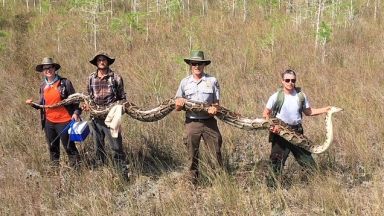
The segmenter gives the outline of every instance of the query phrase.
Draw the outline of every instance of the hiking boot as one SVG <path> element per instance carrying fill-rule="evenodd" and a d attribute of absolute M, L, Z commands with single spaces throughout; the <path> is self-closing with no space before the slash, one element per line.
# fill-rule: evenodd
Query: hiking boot
<path fill-rule="evenodd" d="M 99 167 L 104 166 L 106 164 L 103 160 L 99 159 L 93 159 L 92 161 L 91 159 L 90 165 L 91 169 L 95 169 Z"/>
<path fill-rule="evenodd" d="M 190 183 L 194 186 L 198 185 L 198 173 L 195 171 L 186 171 L 182 176 L 182 180 L 186 182 Z"/>
<path fill-rule="evenodd" d="M 80 156 L 78 155 L 70 155 L 68 156 L 69 158 L 69 166 L 74 169 L 77 170 L 79 170 L 80 166 Z"/>
<path fill-rule="evenodd" d="M 120 168 L 120 173 L 121 177 L 125 182 L 129 182 L 131 178 L 132 175 L 128 166 L 128 165 L 124 166 Z"/>
<path fill-rule="evenodd" d="M 276 180 L 273 176 L 269 176 L 267 177 L 266 178 L 266 184 L 268 188 L 275 189 L 278 187 L 278 184 Z"/>

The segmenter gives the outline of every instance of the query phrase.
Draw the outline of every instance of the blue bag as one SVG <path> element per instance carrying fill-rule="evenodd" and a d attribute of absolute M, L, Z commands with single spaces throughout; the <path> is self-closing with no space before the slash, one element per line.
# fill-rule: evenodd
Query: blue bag
<path fill-rule="evenodd" d="M 70 123 L 70 127 L 68 131 L 69 136 L 71 141 L 79 142 L 83 142 L 89 134 L 90 132 L 89 127 L 87 123 L 87 121 L 82 121 L 76 122 L 74 121 Z"/>

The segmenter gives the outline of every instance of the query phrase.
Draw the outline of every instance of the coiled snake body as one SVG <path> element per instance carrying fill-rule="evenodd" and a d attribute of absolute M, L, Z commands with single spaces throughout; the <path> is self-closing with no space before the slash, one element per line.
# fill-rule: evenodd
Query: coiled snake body
<path fill-rule="evenodd" d="M 332 114 L 341 111 L 341 108 L 333 107 L 329 110 L 326 116 L 326 139 L 321 145 L 316 145 L 304 135 L 296 132 L 285 123 L 277 118 L 272 118 L 267 120 L 263 118 L 250 118 L 244 117 L 220 105 L 218 111 L 215 116 L 222 121 L 238 128 L 246 130 L 267 130 L 272 126 L 278 126 L 279 130 L 278 135 L 291 143 L 312 153 L 322 153 L 329 147 L 333 140 L 333 135 Z M 152 122 L 157 121 L 165 117 L 175 109 L 175 99 L 173 98 L 164 101 L 155 108 L 147 110 L 143 109 L 128 101 L 119 101 L 112 104 L 107 107 L 100 107 L 96 105 L 91 101 L 89 96 L 81 93 L 76 93 L 71 95 L 67 98 L 56 104 L 50 105 L 45 105 L 33 104 L 42 108 L 51 108 L 81 102 L 89 103 L 91 116 L 106 116 L 111 108 L 116 105 L 119 104 L 124 106 L 124 112 L 134 119 L 144 122 Z M 187 100 L 182 110 L 196 112 L 207 112 L 210 105 Z"/>

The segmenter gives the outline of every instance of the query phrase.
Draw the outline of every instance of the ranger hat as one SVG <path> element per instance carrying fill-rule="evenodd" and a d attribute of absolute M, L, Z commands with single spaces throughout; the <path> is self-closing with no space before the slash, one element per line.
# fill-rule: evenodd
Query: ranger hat
<path fill-rule="evenodd" d="M 42 63 L 36 66 L 36 71 L 41 72 L 43 71 L 43 66 L 46 65 L 52 65 L 55 69 L 56 72 L 58 70 L 62 67 L 57 63 L 55 63 L 52 57 L 45 57 L 44 59 L 43 57 Z"/>
<path fill-rule="evenodd" d="M 204 56 L 204 52 L 202 51 L 191 51 L 191 56 L 189 58 L 185 58 L 184 61 L 188 64 L 190 64 L 190 62 L 203 62 L 206 64 L 204 65 L 209 65 L 211 62 L 211 60 L 205 59 Z"/>
<path fill-rule="evenodd" d="M 90 60 L 90 63 L 96 66 L 97 66 L 97 58 L 100 56 L 104 56 L 106 59 L 107 57 L 108 65 L 112 65 L 114 63 L 115 59 L 108 56 L 108 54 L 104 52 L 98 52 L 100 53 L 96 54 L 92 60 Z"/>

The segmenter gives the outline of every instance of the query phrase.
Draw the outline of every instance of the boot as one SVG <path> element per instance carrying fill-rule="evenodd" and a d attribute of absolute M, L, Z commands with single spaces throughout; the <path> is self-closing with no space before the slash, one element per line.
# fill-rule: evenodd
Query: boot
<path fill-rule="evenodd" d="M 69 166 L 74 169 L 77 170 L 80 168 L 80 157 L 77 153 L 76 155 L 68 155 L 69 159 Z"/>

